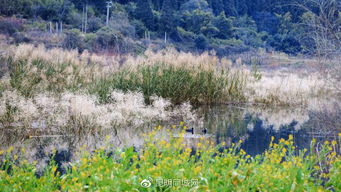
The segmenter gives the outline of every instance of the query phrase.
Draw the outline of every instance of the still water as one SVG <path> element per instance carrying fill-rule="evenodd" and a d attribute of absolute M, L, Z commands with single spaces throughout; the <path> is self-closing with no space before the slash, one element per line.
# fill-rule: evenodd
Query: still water
<path fill-rule="evenodd" d="M 300 149 L 309 148 L 311 140 L 315 138 L 318 142 L 322 142 L 326 140 L 336 140 L 341 129 L 341 109 L 338 104 L 331 108 L 316 110 L 310 110 L 295 108 L 272 108 L 249 106 L 245 105 L 241 106 L 222 105 L 218 106 L 201 107 L 197 109 L 198 113 L 202 115 L 203 121 L 202 126 L 192 127 L 188 125 L 190 130 L 185 135 L 185 141 L 187 146 L 194 147 L 198 143 L 201 137 L 212 141 L 217 144 L 224 142 L 228 145 L 243 139 L 242 147 L 247 153 L 253 156 L 262 153 L 268 148 L 272 135 L 277 142 L 280 138 L 288 139 L 289 135 L 294 135 L 295 146 Z M 127 146 L 134 146 L 138 149 L 143 143 L 144 138 L 143 135 L 148 133 L 153 130 L 154 125 L 146 125 L 145 128 L 125 129 L 124 128 L 107 131 L 100 134 L 85 133 L 75 134 L 63 134 L 44 132 L 28 132 L 16 131 L 16 129 L 5 129 L 0 131 L 1 150 L 5 150 L 11 145 L 18 154 L 21 148 L 25 148 L 29 161 L 38 161 L 42 166 L 48 162 L 54 149 L 57 151 L 56 159 L 60 164 L 79 159 L 78 152 L 81 147 L 91 151 L 104 145 L 109 145 L 115 148 L 119 148 Z M 164 128 L 158 132 L 157 137 L 166 137 L 168 136 L 171 123 L 165 123 Z M 175 134 L 179 132 L 180 129 L 172 129 Z"/>

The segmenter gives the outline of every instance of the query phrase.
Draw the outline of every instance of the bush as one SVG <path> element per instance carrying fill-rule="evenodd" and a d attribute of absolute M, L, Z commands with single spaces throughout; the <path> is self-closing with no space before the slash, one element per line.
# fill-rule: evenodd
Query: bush
<path fill-rule="evenodd" d="M 0 33 L 2 33 L 8 35 L 12 35 L 17 32 L 21 31 L 23 29 L 23 25 L 21 21 L 21 20 L 18 19 L 14 17 L 6 18 L 1 18 L 0 16 Z"/>
<path fill-rule="evenodd" d="M 86 32 L 94 32 L 98 31 L 102 26 L 103 28 L 103 24 L 100 18 L 96 17 L 91 17 L 90 19 L 89 17 L 88 24 L 88 31 Z"/>
<path fill-rule="evenodd" d="M 32 40 L 31 39 L 27 37 L 25 33 L 21 32 L 17 32 L 13 34 L 14 40 L 14 41 L 16 44 L 23 43 L 28 43 Z"/>
<path fill-rule="evenodd" d="M 148 30 L 142 21 L 138 20 L 134 20 L 132 21 L 131 22 L 132 26 L 135 28 L 135 32 L 136 34 L 139 38 L 143 38 L 145 34 L 146 31 Z"/>
<path fill-rule="evenodd" d="M 120 33 L 111 29 L 107 27 L 102 27 L 96 34 L 97 36 L 96 43 L 98 47 L 98 48 L 103 49 L 110 49 L 114 48 L 114 47 L 122 37 Z"/>
<path fill-rule="evenodd" d="M 82 51 L 84 48 L 84 41 L 80 31 L 77 29 L 73 29 L 71 30 L 70 30 L 65 33 L 66 35 L 66 36 L 63 42 L 63 47 L 67 49 L 79 49 L 77 50 Z"/>

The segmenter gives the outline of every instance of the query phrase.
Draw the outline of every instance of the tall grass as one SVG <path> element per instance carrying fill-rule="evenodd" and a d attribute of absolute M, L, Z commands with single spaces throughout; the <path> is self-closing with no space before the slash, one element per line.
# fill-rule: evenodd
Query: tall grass
<path fill-rule="evenodd" d="M 1 162 L 0 177 L 0 189 L 5 192 L 14 191 L 149 191 L 271 191 L 341 191 L 341 186 L 339 181 L 340 177 L 341 156 L 337 155 L 339 143 L 335 141 L 318 144 L 313 140 L 310 149 L 296 150 L 292 136 L 287 140 L 282 139 L 278 142 L 271 141 L 269 149 L 262 154 L 252 157 L 244 152 L 240 147 L 241 141 L 227 148 L 223 146 L 213 147 L 209 142 L 202 140 L 197 144 L 195 149 L 187 147 L 183 144 L 183 137 L 168 140 L 156 139 L 153 132 L 147 139 L 143 147 L 137 153 L 133 147 L 122 150 L 115 150 L 103 148 L 91 153 L 83 152 L 79 161 L 70 163 L 65 167 L 66 173 L 62 175 L 60 171 L 61 167 L 52 161 L 40 177 L 36 176 L 35 165 L 26 161 L 24 153 L 12 154 L 12 148 L 0 152 L 6 159 Z M 150 186 L 142 187 L 143 182 L 150 182 Z"/>
<path fill-rule="evenodd" d="M 243 94 L 243 88 L 246 82 L 246 78 L 240 73 L 233 74 L 228 71 L 220 71 L 220 73 L 213 70 L 203 70 L 199 68 L 193 68 L 191 69 L 175 67 L 167 64 L 162 63 L 150 66 L 140 66 L 133 70 L 126 69 L 114 74 L 111 78 L 97 81 L 94 84 L 90 85 L 90 92 L 98 94 L 105 101 L 111 89 L 117 89 L 125 91 L 141 91 L 144 95 L 147 102 L 149 102 L 149 98 L 154 95 L 160 96 L 164 98 L 169 98 L 175 105 L 189 100 L 192 104 L 208 104 L 225 102 L 230 100 L 239 101 L 244 99 Z"/>
<path fill-rule="evenodd" d="M 136 91 L 144 93 L 145 101 L 149 102 L 151 96 L 155 95 L 169 99 L 175 104 L 189 101 L 193 104 L 213 104 L 246 102 L 259 104 L 290 106 L 306 106 L 312 98 L 335 97 L 335 87 L 340 83 L 333 81 L 333 87 L 323 76 L 316 74 L 301 75 L 279 71 L 274 72 L 252 71 L 244 67 L 232 67 L 232 61 L 225 59 L 220 59 L 206 53 L 199 55 L 178 52 L 173 50 L 166 50 L 155 53 L 148 49 L 143 56 L 100 56 L 87 53 L 80 54 L 75 51 L 67 51 L 59 49 L 47 49 L 41 46 L 37 47 L 30 45 L 20 45 L 16 47 L 11 46 L 5 55 L 1 56 L 1 63 L 7 63 L 9 71 L 0 79 L 0 90 L 13 88 L 26 97 L 31 97 L 35 94 L 48 91 L 58 94 L 67 91 L 76 92 L 81 91 L 99 96 L 102 102 L 108 102 L 109 94 L 115 89 L 126 91 Z M 10 80 L 6 85 L 6 78 Z"/>
<path fill-rule="evenodd" d="M 243 92 L 246 82 L 246 74 L 241 70 L 232 70 L 228 64 L 219 68 L 216 66 L 219 61 L 215 57 L 206 55 L 198 56 L 198 60 L 194 60 L 193 54 L 191 60 L 176 52 L 172 52 L 162 55 L 146 52 L 147 57 L 129 57 L 123 64 L 119 64 L 119 57 L 108 63 L 105 59 L 99 60 L 95 60 L 92 56 L 86 55 L 78 55 L 72 52 L 68 53 L 65 51 L 57 49 L 47 50 L 42 47 L 35 48 L 28 45 L 21 45 L 13 50 L 6 58 L 9 68 L 10 86 L 26 97 L 32 97 L 35 93 L 40 93 L 45 91 L 57 93 L 65 91 L 72 91 L 87 90 L 92 94 L 98 95 L 103 101 L 107 101 L 110 93 L 115 89 L 126 91 L 138 91 L 143 93 L 148 103 L 150 98 L 154 95 L 170 99 L 176 104 L 189 101 L 193 104 L 198 104 L 219 103 L 231 100 L 236 101 L 244 100 Z M 59 54 L 58 58 L 53 58 L 53 54 Z M 177 56 L 180 58 L 174 59 L 170 58 Z M 172 61 L 175 60 L 180 63 Z M 191 56 L 186 54 L 187 57 Z"/>

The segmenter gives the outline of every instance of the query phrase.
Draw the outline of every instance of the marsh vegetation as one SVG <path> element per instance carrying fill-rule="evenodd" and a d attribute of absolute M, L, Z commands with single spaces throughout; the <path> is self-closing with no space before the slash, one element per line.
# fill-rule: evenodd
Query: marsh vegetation
<path fill-rule="evenodd" d="M 224 191 L 341 191 L 341 139 L 341 0 L 121 0 L 117 1 L 77 0 L 0 0 L 0 191 Z"/>
<path fill-rule="evenodd" d="M 239 190 L 253 189 L 257 190 L 270 189 L 275 191 L 296 190 L 339 190 L 340 139 L 338 135 L 340 131 L 340 101 L 339 82 L 325 78 L 318 70 L 307 71 L 303 68 L 295 68 L 296 59 L 281 55 L 269 57 L 271 61 L 278 63 L 277 57 L 286 58 L 284 66 L 278 66 L 273 69 L 262 66 L 254 67 L 242 64 L 247 58 L 232 59 L 220 58 L 211 53 L 195 54 L 179 52 L 172 49 L 156 52 L 149 50 L 138 56 L 127 55 L 109 56 L 73 51 L 23 44 L 18 46 L 9 45 L 3 48 L 1 63 L 3 71 L 0 82 L 0 120 L 1 138 L 4 143 L 0 149 L 1 155 L 0 185 L 7 191 L 18 190 L 50 191 L 109 190 L 108 183 L 114 183 L 116 191 L 129 190 L 145 190 L 140 184 L 144 177 L 163 178 L 199 179 L 198 185 L 184 188 L 169 187 L 173 190 L 195 190 L 199 191 L 224 189 Z M 157 187 L 154 182 L 153 190 L 166 190 L 167 187 Z M 312 65 L 313 60 L 305 60 L 305 65 Z M 184 131 L 192 127 L 192 134 Z M 146 137 L 150 132 L 152 137 Z"/>

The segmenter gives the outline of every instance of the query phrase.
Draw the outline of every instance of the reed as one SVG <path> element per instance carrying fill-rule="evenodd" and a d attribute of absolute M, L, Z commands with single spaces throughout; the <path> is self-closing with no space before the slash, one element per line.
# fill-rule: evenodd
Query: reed
<path fill-rule="evenodd" d="M 38 93 L 50 92 L 57 94 L 65 92 L 85 92 L 99 97 L 101 102 L 108 102 L 110 93 L 116 88 L 125 92 L 131 91 L 143 93 L 147 104 L 153 95 L 169 99 L 175 104 L 183 103 L 188 101 L 195 105 L 206 104 L 239 103 L 245 103 L 288 106 L 308 106 L 309 100 L 317 98 L 337 97 L 338 90 L 334 88 L 339 86 L 339 82 L 330 80 L 318 73 L 311 73 L 302 75 L 291 72 L 284 72 L 279 70 L 274 72 L 261 71 L 253 69 L 248 69 L 244 66 L 233 66 L 231 61 L 225 58 L 221 59 L 207 53 L 199 55 L 179 52 L 171 49 L 155 52 L 148 50 L 143 55 L 137 56 L 122 55 L 118 56 L 101 56 L 85 52 L 81 54 L 75 51 L 67 51 L 60 49 L 47 49 L 42 46 L 35 47 L 31 45 L 8 46 L 5 54 L 0 57 L 1 63 L 6 63 L 8 71 L 3 74 L 0 83 L 0 91 L 15 89 L 22 95 L 26 97 L 31 97 Z"/>
<path fill-rule="evenodd" d="M 179 68 L 165 63 L 161 63 L 150 66 L 140 66 L 133 70 L 126 69 L 114 74 L 111 78 L 97 81 L 89 87 L 90 93 L 99 95 L 101 99 L 106 100 L 109 91 L 113 89 L 117 89 L 125 91 L 142 91 L 148 104 L 150 99 L 150 97 L 154 95 L 169 99 L 175 104 L 182 103 L 188 101 L 194 104 L 208 104 L 221 103 L 229 101 L 240 101 L 244 99 L 243 94 L 243 89 L 247 80 L 242 73 L 226 71 L 204 70 L 200 68 L 194 68 L 190 69 L 184 68 Z"/>

